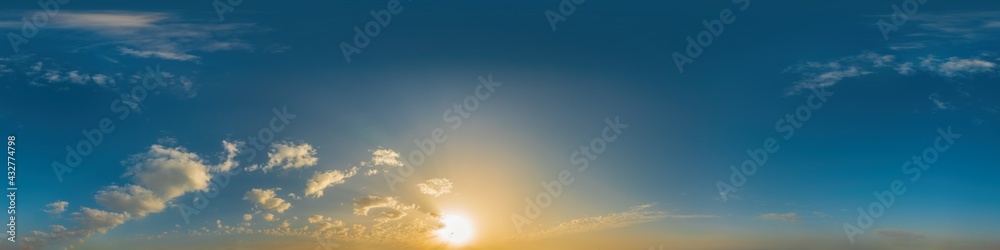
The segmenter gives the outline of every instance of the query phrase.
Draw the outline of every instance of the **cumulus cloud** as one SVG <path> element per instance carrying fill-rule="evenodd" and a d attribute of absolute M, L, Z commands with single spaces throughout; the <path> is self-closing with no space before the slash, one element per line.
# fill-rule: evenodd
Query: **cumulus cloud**
<path fill-rule="evenodd" d="M 318 231 L 324 231 L 328 229 L 334 228 L 338 228 L 344 226 L 344 223 L 341 221 L 336 221 L 324 220 L 326 221 L 321 221 L 315 222 L 315 230 Z"/>
<path fill-rule="evenodd" d="M 368 215 L 369 210 L 373 208 L 384 207 L 390 207 L 399 204 L 395 197 L 388 197 L 370 196 L 372 195 L 362 198 L 358 198 L 353 201 L 354 205 L 354 215 Z"/>
<path fill-rule="evenodd" d="M 244 142 L 240 141 L 232 142 L 226 141 L 222 141 L 223 146 L 225 155 L 223 157 L 223 161 L 217 165 L 213 169 L 212 167 L 213 172 L 227 172 L 234 168 L 239 166 L 239 162 L 234 159 L 239 152 L 239 148 L 243 146 Z"/>
<path fill-rule="evenodd" d="M 52 215 L 55 216 L 59 215 L 65 211 L 68 205 L 68 202 L 64 201 L 57 201 L 46 205 L 44 210 L 43 211 Z"/>
<path fill-rule="evenodd" d="M 193 153 L 189 153 L 183 147 L 169 148 L 154 144 L 146 153 L 133 157 L 134 164 L 125 176 L 133 176 L 133 181 L 148 189 L 166 201 L 191 191 L 203 191 L 207 189 L 211 177 L 209 170 L 200 157 Z"/>
<path fill-rule="evenodd" d="M 783 214 L 772 213 L 764 214 L 763 214 L 758 217 L 758 218 L 768 220 L 779 220 L 789 222 L 798 222 L 798 217 L 797 213 L 791 212 Z"/>
<path fill-rule="evenodd" d="M 404 165 L 399 159 L 400 154 L 390 149 L 379 148 L 379 149 L 372 151 L 372 155 L 371 164 L 374 166 L 383 166 L 400 167 Z"/>
<path fill-rule="evenodd" d="M 263 215 L 263 219 L 266 221 L 272 221 L 276 220 L 275 216 L 272 214 L 270 213 L 268 213 Z"/>
<path fill-rule="evenodd" d="M 324 216 L 320 215 L 315 215 L 308 217 L 307 220 L 310 223 L 314 223 L 328 220 L 331 218 L 324 218 Z"/>
<path fill-rule="evenodd" d="M 291 207 L 291 204 L 280 198 L 277 198 L 275 194 L 275 189 L 259 189 L 255 188 L 245 193 L 243 200 L 247 200 L 254 204 L 254 205 L 263 209 L 275 211 L 279 213 L 283 213 L 283 212 Z"/>
<path fill-rule="evenodd" d="M 315 172 L 313 176 L 307 181 L 305 192 L 305 196 L 308 197 L 318 198 L 323 196 L 323 190 L 328 187 L 335 186 L 333 185 L 344 183 L 346 179 L 354 176 L 357 172 L 357 167 L 353 167 L 350 171 L 346 172 L 335 170 L 320 172 Z"/>
<path fill-rule="evenodd" d="M 252 220 L 253 216 L 252 214 L 244 214 L 243 217 L 244 221 L 248 221 Z"/>
<path fill-rule="evenodd" d="M 437 197 L 441 195 L 450 193 L 452 188 L 453 184 L 450 180 L 443 178 L 433 178 L 435 179 L 430 179 L 422 183 L 417 184 L 417 185 L 422 193 L 425 194 Z"/>
<path fill-rule="evenodd" d="M 102 190 L 98 191 L 94 198 L 100 204 L 112 210 L 123 212 L 139 217 L 143 217 L 150 213 L 156 213 L 162 211 L 166 206 L 165 201 L 151 191 L 138 185 L 126 185 L 125 187 L 115 186 L 109 186 Z"/>
<path fill-rule="evenodd" d="M 33 246 L 45 244 L 45 239 L 65 241 L 72 240 L 82 240 L 96 233 L 104 233 L 132 219 L 145 217 L 149 214 L 163 211 L 171 200 L 188 192 L 206 190 L 210 176 L 208 168 L 198 155 L 188 152 L 182 147 L 167 148 L 161 145 L 152 145 L 148 151 L 133 156 L 124 163 L 130 165 L 123 177 L 132 177 L 133 184 L 107 186 L 95 194 L 94 198 L 97 203 L 113 211 L 108 211 L 83 207 L 77 212 L 72 213 L 72 219 L 80 225 L 71 229 L 59 225 L 52 225 L 50 232 L 35 231 L 34 234 L 40 238 L 25 238 L 25 242 L 32 242 Z M 63 212 L 68 203 L 60 201 L 49 205 L 47 212 Z"/>
<path fill-rule="evenodd" d="M 291 169 L 296 169 L 314 166 L 318 163 L 318 158 L 316 156 L 316 151 L 310 144 L 306 143 L 297 144 L 290 142 L 276 142 L 271 145 L 271 150 L 268 152 L 269 162 L 260 168 L 262 171 L 266 172 L 271 169 L 277 167 L 284 170 Z M 256 170 L 252 168 L 251 170 Z"/>
<path fill-rule="evenodd" d="M 111 212 L 83 207 L 82 207 L 80 212 L 75 212 L 71 214 L 74 216 L 73 220 L 81 224 L 82 232 L 89 236 L 95 232 L 100 233 L 106 233 L 110 229 L 122 224 L 128 219 L 128 216 L 124 214 Z"/>

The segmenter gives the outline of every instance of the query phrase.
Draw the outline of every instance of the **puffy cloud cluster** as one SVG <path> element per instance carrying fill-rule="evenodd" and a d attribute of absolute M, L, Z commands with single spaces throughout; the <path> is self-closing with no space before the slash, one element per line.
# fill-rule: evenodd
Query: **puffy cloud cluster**
<path fill-rule="evenodd" d="M 276 220 L 275 216 L 272 214 L 270 213 L 268 213 L 263 215 L 263 219 L 266 221 L 272 221 Z"/>
<path fill-rule="evenodd" d="M 453 184 L 450 180 L 443 178 L 434 178 L 426 181 L 417 185 L 420 190 L 423 194 L 431 195 L 436 197 L 441 195 L 450 193 L 452 188 Z"/>
<path fill-rule="evenodd" d="M 129 219 L 128 215 L 121 213 L 117 213 L 84 207 L 81 207 L 80 212 L 72 212 L 73 220 L 81 225 L 70 230 L 61 225 L 54 225 L 50 226 L 50 233 L 36 231 L 32 232 L 37 236 L 44 239 L 59 240 L 71 240 L 89 237 L 96 233 L 105 233 L 109 230 L 122 224 Z M 26 247 L 42 247 L 44 240 L 32 238 L 25 238 L 26 241 L 35 243 Z"/>
<path fill-rule="evenodd" d="M 104 234 L 110 229 L 122 224 L 129 218 L 126 214 L 110 212 L 94 209 L 83 207 L 80 212 L 74 212 L 73 214 L 75 218 L 73 220 L 81 224 L 82 227 Z"/>
<path fill-rule="evenodd" d="M 166 208 L 171 200 L 189 192 L 207 190 L 211 176 L 210 169 L 198 155 L 188 152 L 182 147 L 167 147 L 160 145 L 152 145 L 148 151 L 133 156 L 125 163 L 131 165 L 123 177 L 131 177 L 132 183 L 121 186 L 115 185 L 108 186 L 96 193 L 94 197 L 95 201 L 111 211 L 82 207 L 80 211 L 72 213 L 72 220 L 80 224 L 76 228 L 68 229 L 60 225 L 53 225 L 49 233 L 36 231 L 34 234 L 44 239 L 67 240 L 89 237 L 96 233 L 103 233 L 132 219 L 141 218 L 153 213 L 161 212 Z M 228 155 L 226 163 L 234 167 L 237 163 L 231 158 L 239 152 L 231 143 L 224 141 L 223 144 Z M 46 212 L 56 214 L 65 211 L 68 203 L 60 201 L 47 205 Z M 43 242 L 39 238 L 32 242 Z"/>
<path fill-rule="evenodd" d="M 304 168 L 313 166 L 317 164 L 318 160 L 316 156 L 317 152 L 310 144 L 306 143 L 297 144 L 290 142 L 276 142 L 271 145 L 270 151 L 268 153 L 269 161 L 263 166 L 254 165 L 247 169 L 251 171 L 261 169 L 264 173 L 276 167 L 283 170 Z"/>
<path fill-rule="evenodd" d="M 164 200 L 169 200 L 190 191 L 206 190 L 211 178 L 208 167 L 196 154 L 187 152 L 183 147 L 169 148 L 154 144 L 147 153 L 133 157 L 135 163 L 130 169 L 126 176 L 133 176 L 132 180 L 150 191 Z"/>
<path fill-rule="evenodd" d="M 324 216 L 320 215 L 315 215 L 307 218 L 307 221 L 310 223 L 314 223 L 328 220 L 331 218 L 325 218 Z"/>
<path fill-rule="evenodd" d="M 399 160 L 400 154 L 390 149 L 379 148 L 379 149 L 373 151 L 372 154 L 371 164 L 374 166 L 383 166 L 400 167 L 404 165 L 402 161 Z"/>
<path fill-rule="evenodd" d="M 259 189 L 255 188 L 245 193 L 243 200 L 247 200 L 254 204 L 254 205 L 263 209 L 274 211 L 281 213 L 290 208 L 291 204 L 287 202 L 283 199 L 276 197 L 275 190 L 277 189 Z"/>
<path fill-rule="evenodd" d="M 42 211 L 50 214 L 54 216 L 58 215 L 66 211 L 67 205 L 68 207 L 68 202 L 64 201 L 58 201 L 45 205 L 46 209 Z"/>
<path fill-rule="evenodd" d="M 162 211 L 166 206 L 165 202 L 162 198 L 151 191 L 141 186 L 129 184 L 124 187 L 114 186 L 107 187 L 103 190 L 98 191 L 97 195 L 95 195 L 95 200 L 100 204 L 112 210 L 119 211 L 134 215 L 138 217 L 143 217 L 150 213 L 156 213 Z"/>

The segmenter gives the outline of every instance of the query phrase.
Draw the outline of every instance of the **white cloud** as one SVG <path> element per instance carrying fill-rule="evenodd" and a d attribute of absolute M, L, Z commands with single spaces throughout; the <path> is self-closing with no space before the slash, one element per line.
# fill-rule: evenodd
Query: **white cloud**
<path fill-rule="evenodd" d="M 941 100 L 939 95 L 935 93 L 928 96 L 928 99 L 932 101 L 936 110 L 949 110 L 955 108 L 948 102 L 946 102 Z"/>
<path fill-rule="evenodd" d="M 372 165 L 377 166 L 385 166 L 400 167 L 404 164 L 399 160 L 400 154 L 390 149 L 379 148 L 379 149 L 372 151 Z"/>
<path fill-rule="evenodd" d="M 896 66 L 894 69 L 900 74 L 903 75 L 910 75 L 914 73 L 913 63 L 911 62 L 906 62 Z"/>
<path fill-rule="evenodd" d="M 203 191 L 207 189 L 211 176 L 208 168 L 196 154 L 187 152 L 183 147 L 168 148 L 158 145 L 153 145 L 148 152 L 133 157 L 134 164 L 125 176 L 134 176 L 133 181 L 150 190 L 164 200 L 169 200 L 191 191 Z"/>
<path fill-rule="evenodd" d="M 844 57 L 825 62 L 810 62 L 802 63 L 792 66 L 784 71 L 789 72 L 802 73 L 802 79 L 798 81 L 788 90 L 788 94 L 797 94 L 806 89 L 824 88 L 832 86 L 847 78 L 852 78 L 873 73 L 866 68 L 881 68 L 890 66 L 896 60 L 895 56 L 867 52 L 857 55 Z"/>
<path fill-rule="evenodd" d="M 398 205 L 398 202 L 395 197 L 385 197 L 371 196 L 356 199 L 353 201 L 354 207 L 354 215 L 368 215 L 369 210 L 373 208 L 384 207 L 390 207 Z"/>
<path fill-rule="evenodd" d="M 130 55 L 138 57 L 147 58 L 152 58 L 152 57 L 170 60 L 186 61 L 198 59 L 200 57 L 194 55 L 186 54 L 178 52 L 166 51 L 144 51 L 136 50 L 122 47 L 118 49 L 124 55 Z"/>
<path fill-rule="evenodd" d="M 66 211 L 67 205 L 68 207 L 68 202 L 64 201 L 58 201 L 45 205 L 46 209 L 42 211 L 50 214 L 54 216 L 56 216 Z"/>
<path fill-rule="evenodd" d="M 54 20 L 53 24 L 59 27 L 85 29 L 96 31 L 114 32 L 115 28 L 119 30 L 145 28 L 153 27 L 155 22 L 161 21 L 167 18 L 166 14 L 156 13 L 126 12 L 106 12 L 102 13 L 96 12 L 81 12 L 63 11 L 59 13 L 59 18 Z"/>
<path fill-rule="evenodd" d="M 396 197 L 367 196 L 367 197 L 358 198 L 353 201 L 355 215 L 363 216 L 367 216 L 372 209 L 382 208 L 384 210 L 374 217 L 377 222 L 385 222 L 401 218 L 406 215 L 408 211 L 415 209 L 417 207 L 415 204 L 407 205 L 401 204 Z"/>
<path fill-rule="evenodd" d="M 759 218 L 767 220 L 779 220 L 789 222 L 798 222 L 798 217 L 797 213 L 791 212 L 783 214 L 781 214 L 773 213 L 763 214 L 758 217 Z"/>
<path fill-rule="evenodd" d="M 272 214 L 270 213 L 268 213 L 263 215 L 263 219 L 266 221 L 272 221 L 276 220 L 275 216 Z"/>
<path fill-rule="evenodd" d="M 243 217 L 244 221 L 248 221 L 252 220 L 253 216 L 252 214 L 244 214 Z"/>
<path fill-rule="evenodd" d="M 119 212 L 114 212 L 82 207 L 79 212 L 74 212 L 72 220 L 78 222 L 79 226 L 72 229 L 67 229 L 60 225 L 53 225 L 49 233 L 36 231 L 35 235 L 42 238 L 32 242 L 44 244 L 44 239 L 59 240 L 77 240 L 81 242 L 96 233 L 103 233 L 129 220 L 144 217 L 149 214 L 163 211 L 172 199 L 191 191 L 205 190 L 210 177 L 207 168 L 197 155 L 188 152 L 182 147 L 169 148 L 153 144 L 147 152 L 132 156 L 126 163 L 131 165 L 124 177 L 132 176 L 133 184 L 107 186 L 95 194 L 94 198 L 96 202 L 110 209 Z M 69 203 L 59 201 L 50 205 L 47 212 L 62 212 Z"/>
<path fill-rule="evenodd" d="M 310 144 L 306 143 L 297 144 L 289 142 L 284 143 L 280 142 L 274 142 L 268 154 L 269 160 L 267 164 L 259 168 L 265 172 L 273 168 L 278 167 L 284 170 L 291 169 L 295 169 L 309 167 L 316 165 L 318 161 L 316 155 L 316 151 Z"/>
<path fill-rule="evenodd" d="M 322 221 L 318 221 L 314 223 L 315 225 L 315 230 L 319 232 L 325 231 L 325 230 L 333 228 L 336 228 L 344 226 L 344 223 L 341 221 L 331 221 L 328 217 L 326 220 Z"/>
<path fill-rule="evenodd" d="M 307 221 L 310 223 L 315 223 L 324 221 L 328 221 L 332 218 L 324 218 L 324 216 L 320 215 L 314 215 L 309 217 L 308 216 Z"/>
<path fill-rule="evenodd" d="M 924 48 L 927 46 L 926 45 L 919 43 L 908 43 L 906 44 L 898 44 L 890 45 L 889 49 L 894 50 L 904 50 L 917 49 Z"/>
<path fill-rule="evenodd" d="M 323 196 L 323 190 L 328 187 L 335 186 L 333 185 L 344 183 L 346 179 L 354 176 L 357 172 L 357 167 L 355 167 L 346 173 L 337 170 L 333 170 L 324 172 L 315 172 L 313 176 L 307 181 L 305 192 L 305 196 L 308 197 L 318 198 Z"/>
<path fill-rule="evenodd" d="M 276 197 L 274 189 L 259 189 L 255 188 L 245 193 L 243 200 L 247 200 L 253 203 L 254 205 L 264 209 L 275 211 L 279 213 L 283 213 L 283 212 L 291 207 L 291 204 L 287 202 L 283 199 Z"/>
<path fill-rule="evenodd" d="M 235 161 L 234 159 L 239 152 L 239 148 L 245 143 L 237 140 L 236 142 L 222 141 L 223 146 L 225 155 L 223 157 L 223 161 L 211 169 L 215 172 L 226 172 L 230 171 L 233 167 L 238 167 L 239 162 Z"/>
<path fill-rule="evenodd" d="M 67 78 L 68 78 L 70 82 L 78 84 L 85 84 L 90 81 L 91 78 L 89 74 L 81 74 L 77 71 L 73 70 L 75 71 L 72 71 L 68 72 Z"/>
<path fill-rule="evenodd" d="M 124 214 L 104 211 L 85 207 L 82 207 L 80 212 L 73 212 L 74 217 L 73 220 L 81 224 L 81 230 L 82 228 L 88 237 L 95 232 L 102 233 L 106 233 L 108 230 L 124 223 L 128 217 Z"/>
<path fill-rule="evenodd" d="M 450 180 L 443 178 L 433 178 L 435 179 L 430 179 L 422 183 L 417 184 L 417 185 L 422 193 L 425 194 L 437 197 L 441 195 L 450 193 L 452 188 L 453 184 Z"/>
<path fill-rule="evenodd" d="M 784 72 L 793 72 L 802 74 L 802 79 L 798 81 L 788 89 L 787 94 L 799 94 L 803 90 L 831 87 L 844 80 L 875 73 L 875 69 L 890 68 L 896 73 L 906 76 L 913 75 L 919 70 L 928 72 L 945 78 L 966 77 L 978 74 L 997 72 L 997 66 L 996 62 L 975 58 L 968 58 L 950 57 L 944 60 L 929 56 L 920 58 L 914 61 L 900 61 L 893 55 L 886 55 L 867 52 L 853 56 L 844 57 L 825 62 L 809 62 L 797 64 L 787 68 Z"/>
<path fill-rule="evenodd" d="M 930 71 L 946 77 L 956 77 L 969 76 L 975 74 L 991 72 L 995 71 L 996 67 L 996 63 L 974 58 L 965 58 L 951 57 L 946 60 L 937 59 L 932 56 L 930 56 L 921 60 L 921 66 Z"/>
<path fill-rule="evenodd" d="M 106 42 L 85 46 L 84 50 L 105 46 L 127 46 L 132 48 L 118 50 L 123 54 L 145 58 L 155 58 L 186 61 L 199 58 L 188 53 L 194 51 L 253 50 L 254 47 L 237 37 L 243 34 L 266 31 L 251 24 L 202 22 L 193 22 L 171 13 L 163 12 L 115 11 L 90 11 L 60 10 L 57 18 L 51 19 L 46 28 L 62 29 L 83 31 L 83 33 L 73 37 L 99 38 Z M 8 17 L 17 20 L 23 15 Z M 19 21 L 16 28 L 20 27 Z"/>
<path fill-rule="evenodd" d="M 923 44 L 946 45 L 962 42 L 961 43 L 977 42 L 995 40 L 1000 38 L 1000 26 L 995 25 L 1000 19 L 1000 11 L 966 11 L 964 12 L 932 13 L 924 13 L 920 15 L 911 15 L 909 21 L 916 23 L 919 29 L 918 33 L 904 37 L 912 39 L 921 39 Z M 936 39 L 947 41 L 948 42 L 942 42 Z"/>
<path fill-rule="evenodd" d="M 164 210 L 166 206 L 165 201 L 151 191 L 140 186 L 131 184 L 124 187 L 114 186 L 109 186 L 102 190 L 98 191 L 94 198 L 100 204 L 112 210 L 123 212 L 139 217 L 144 217 L 150 213 L 156 213 Z"/>
<path fill-rule="evenodd" d="M 96 74 L 91 77 L 91 78 L 96 84 L 100 85 L 104 85 L 110 83 L 114 83 L 116 79 L 107 76 L 103 74 Z"/>

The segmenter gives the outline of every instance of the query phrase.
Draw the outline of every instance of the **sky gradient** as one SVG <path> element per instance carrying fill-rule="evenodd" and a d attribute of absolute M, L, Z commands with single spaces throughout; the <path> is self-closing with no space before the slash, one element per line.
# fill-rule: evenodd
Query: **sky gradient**
<path fill-rule="evenodd" d="M 1000 249 L 997 151 L 1000 147 L 1000 88 L 999 81 L 1000 4 L 986 1 L 583 1 L 469 1 L 448 3 L 421 1 L 87 1 L 10 2 L 0 9 L 0 95 L 0 129 L 17 141 L 17 242 L 3 241 L 0 249 L 808 249 Z"/>

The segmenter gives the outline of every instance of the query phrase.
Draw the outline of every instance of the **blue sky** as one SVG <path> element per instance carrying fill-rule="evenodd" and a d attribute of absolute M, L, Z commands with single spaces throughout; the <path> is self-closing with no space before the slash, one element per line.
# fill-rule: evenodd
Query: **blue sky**
<path fill-rule="evenodd" d="M 18 242 L 0 244 L 5 249 L 131 249 L 138 243 L 150 248 L 330 249 L 331 242 L 344 249 L 566 249 L 675 249 L 995 249 L 999 186 L 995 183 L 1000 111 L 996 43 L 1000 38 L 1000 5 L 978 1 L 925 1 L 890 33 L 879 22 L 893 23 L 893 8 L 909 1 L 706 1 L 582 1 L 476 1 L 457 3 L 403 1 L 367 46 L 355 45 L 355 28 L 379 22 L 370 12 L 392 13 L 394 1 L 325 2 L 244 2 L 214 6 L 210 1 L 137 2 L 117 1 L 69 1 L 49 15 L 35 2 L 9 3 L 0 10 L 0 29 L 7 39 L 0 44 L 0 128 L 17 138 Z M 864 232 L 853 236 L 844 227 L 858 225 L 859 207 L 867 208 L 897 179 L 907 187 Z M 105 120 L 114 126 L 72 172 L 51 165 L 66 164 L 67 146 L 75 147 Z M 739 186 L 730 179 L 733 171 L 771 138 L 780 147 Z M 533 200 L 566 170 L 574 177 L 537 217 L 526 214 L 525 199 Z M 443 219 L 458 215 L 472 223 L 471 240 L 464 242 L 434 235 L 454 228 Z M 713 32 L 703 22 L 724 24 L 697 56 L 688 55 L 689 39 Z M 596 139 L 607 147 L 580 172 L 573 152 L 590 149 Z M 914 182 L 912 157 L 930 151 L 939 156 Z M 22 17 L 50 16 L 32 37 L 23 32 Z M 613 141 L 606 139 L 609 118 L 628 125 Z M 939 130 L 961 134 L 943 151 Z M 187 211 L 206 191 L 213 194 L 204 207 Z M 360 53 L 344 56 L 342 43 L 359 47 Z M 432 152 L 413 142 L 438 139 Z M 787 139 L 788 118 L 801 123 Z M 676 54 L 692 58 L 679 71 Z M 565 19 L 552 25 L 548 11 L 558 13 Z M 818 107 L 816 93 L 831 93 Z M 722 12 L 733 19 L 716 22 Z M 734 188 L 720 191 L 719 182 Z"/>

